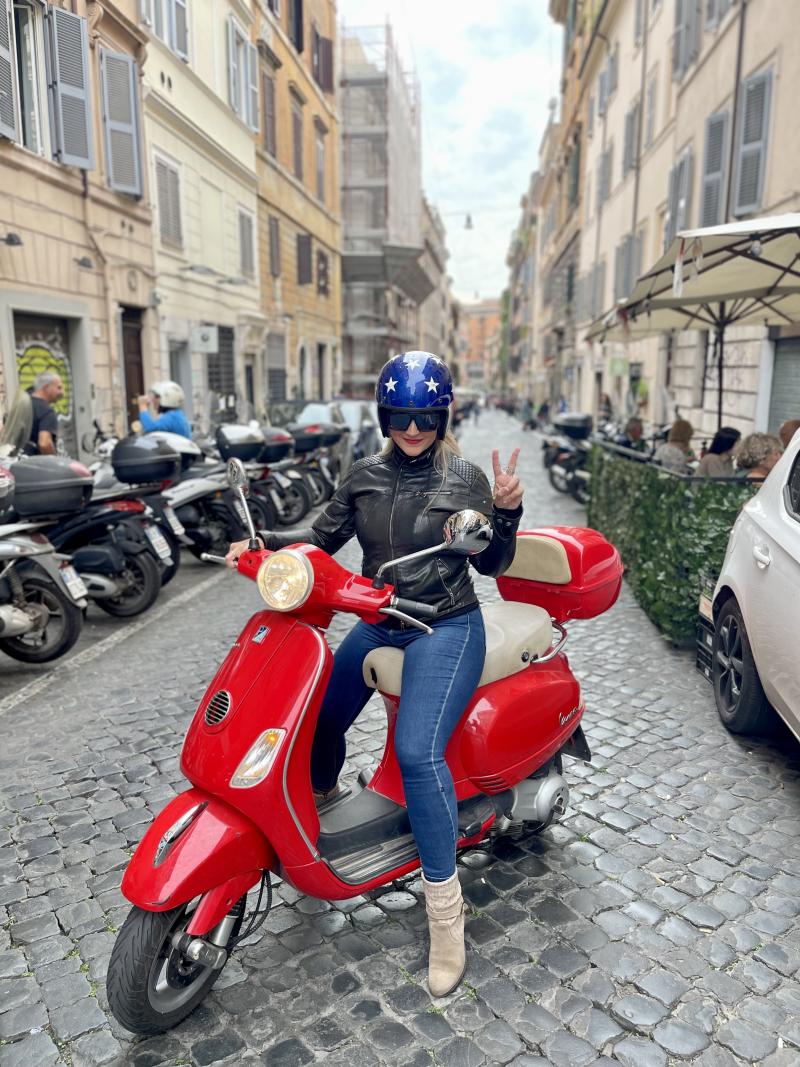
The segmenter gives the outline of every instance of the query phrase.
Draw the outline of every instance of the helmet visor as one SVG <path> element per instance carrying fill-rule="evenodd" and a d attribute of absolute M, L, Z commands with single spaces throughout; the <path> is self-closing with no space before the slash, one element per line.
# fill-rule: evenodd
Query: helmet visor
<path fill-rule="evenodd" d="M 390 411 L 388 419 L 389 429 L 403 431 L 407 430 L 413 421 L 418 431 L 423 433 L 438 430 L 442 418 L 445 413 L 425 411 L 408 412 L 404 411 Z"/>

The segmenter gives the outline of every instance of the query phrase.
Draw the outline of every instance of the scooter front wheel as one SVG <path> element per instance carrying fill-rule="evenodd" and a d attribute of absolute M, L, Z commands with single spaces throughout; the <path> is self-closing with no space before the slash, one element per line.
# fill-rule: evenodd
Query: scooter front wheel
<path fill-rule="evenodd" d="M 107 992 L 110 1008 L 117 1019 L 126 1029 L 139 1034 L 156 1034 L 171 1029 L 189 1015 L 205 997 L 221 973 L 223 967 L 215 968 L 191 961 L 175 946 L 190 920 L 191 912 L 187 905 L 162 912 L 152 912 L 133 906 L 118 934 L 109 963 L 107 978 Z M 241 915 L 231 930 L 231 938 L 237 936 L 241 923 Z"/>

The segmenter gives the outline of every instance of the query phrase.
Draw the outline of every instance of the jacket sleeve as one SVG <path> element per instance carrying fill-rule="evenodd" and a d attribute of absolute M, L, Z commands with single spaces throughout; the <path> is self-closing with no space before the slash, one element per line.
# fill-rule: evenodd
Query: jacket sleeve
<path fill-rule="evenodd" d="M 352 467 L 328 503 L 325 509 L 318 517 L 310 528 L 276 532 L 272 531 L 258 531 L 268 550 L 276 550 L 292 544 L 307 543 L 316 546 L 333 555 L 355 535 L 355 510 L 352 492 L 352 480 L 355 467 Z"/>
<path fill-rule="evenodd" d="M 521 505 L 513 511 L 496 508 L 493 503 L 491 489 L 484 473 L 479 470 L 470 487 L 469 506 L 490 518 L 493 534 L 491 543 L 483 552 L 469 559 L 478 572 L 491 577 L 498 577 L 510 566 L 514 558 L 516 547 L 516 533 L 523 510 Z"/>

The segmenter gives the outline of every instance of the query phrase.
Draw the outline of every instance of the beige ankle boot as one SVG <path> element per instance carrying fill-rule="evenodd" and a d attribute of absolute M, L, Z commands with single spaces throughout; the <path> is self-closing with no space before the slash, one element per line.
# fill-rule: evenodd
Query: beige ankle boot
<path fill-rule="evenodd" d="M 465 970 L 464 921 L 464 907 L 458 874 L 456 873 L 444 882 L 430 882 L 423 876 L 423 881 L 430 936 L 429 972 L 428 977 L 429 991 L 433 997 L 443 997 L 453 991 L 461 981 Z"/>

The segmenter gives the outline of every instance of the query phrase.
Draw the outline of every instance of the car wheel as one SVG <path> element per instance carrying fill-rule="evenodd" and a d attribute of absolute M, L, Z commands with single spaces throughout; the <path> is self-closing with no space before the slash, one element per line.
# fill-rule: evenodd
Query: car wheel
<path fill-rule="evenodd" d="M 732 597 L 722 606 L 716 621 L 714 637 L 712 666 L 714 691 L 718 714 L 729 732 L 746 735 L 766 732 L 772 724 L 772 713 L 759 678 L 740 608 L 736 599 Z"/>

